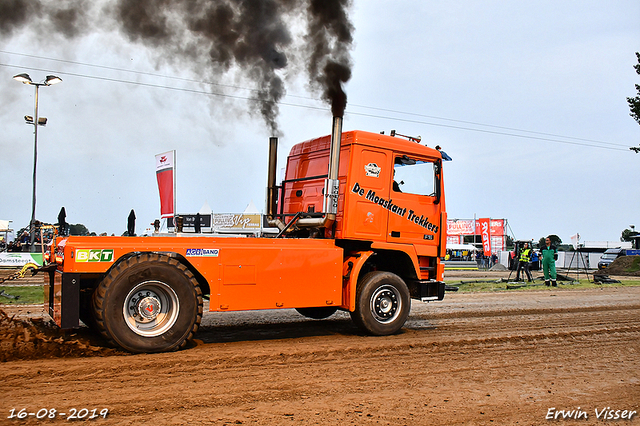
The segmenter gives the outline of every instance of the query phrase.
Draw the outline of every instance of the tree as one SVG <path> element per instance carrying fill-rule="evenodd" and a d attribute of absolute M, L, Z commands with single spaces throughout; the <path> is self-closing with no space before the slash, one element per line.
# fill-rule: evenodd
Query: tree
<path fill-rule="evenodd" d="M 69 224 L 69 235 L 82 236 L 86 236 L 90 234 L 88 228 L 82 224 Z"/>
<path fill-rule="evenodd" d="M 507 250 L 513 250 L 514 248 L 514 241 L 512 237 L 508 235 L 506 235 L 506 239 L 505 246 Z"/>
<path fill-rule="evenodd" d="M 628 97 L 626 98 L 630 108 L 630 116 L 636 121 L 640 124 L 640 85 L 635 83 L 635 87 L 639 95 L 635 97 Z M 637 74 L 640 75 L 640 53 L 636 51 L 636 56 L 638 60 L 638 64 L 634 65 Z M 636 152 L 636 153 L 640 152 L 640 147 L 631 147 L 630 149 Z"/>
<path fill-rule="evenodd" d="M 633 241 L 635 236 L 638 235 L 638 232 L 634 230 L 628 229 L 624 229 L 621 234 L 621 236 L 620 241 L 624 242 Z"/>
<path fill-rule="evenodd" d="M 556 235 L 550 235 L 548 236 L 551 242 L 551 246 L 552 245 L 559 247 L 562 242 L 562 240 Z M 542 237 L 539 241 L 539 247 L 543 248 L 542 247 L 546 246 L 546 242 L 545 241 L 546 237 Z"/>

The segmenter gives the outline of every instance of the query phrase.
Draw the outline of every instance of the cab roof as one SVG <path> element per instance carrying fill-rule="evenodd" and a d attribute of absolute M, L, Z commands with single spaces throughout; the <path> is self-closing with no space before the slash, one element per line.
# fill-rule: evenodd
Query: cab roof
<path fill-rule="evenodd" d="M 441 154 L 436 150 L 421 144 L 398 137 L 394 137 L 387 135 L 359 130 L 346 131 L 342 133 L 341 144 L 342 147 L 349 145 L 363 145 L 395 151 L 414 153 L 431 157 L 440 158 Z M 292 147 L 289 155 L 292 156 L 325 150 L 329 149 L 331 138 L 330 134 L 325 136 L 308 140 L 297 144 Z"/>

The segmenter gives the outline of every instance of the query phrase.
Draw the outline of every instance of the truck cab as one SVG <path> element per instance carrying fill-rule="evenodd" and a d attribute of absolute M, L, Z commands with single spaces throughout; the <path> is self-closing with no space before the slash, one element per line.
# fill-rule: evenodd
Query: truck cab
<path fill-rule="evenodd" d="M 388 268 L 396 264 L 414 265 L 413 269 L 403 267 L 401 275 L 408 279 L 442 281 L 444 266 L 438 260 L 444 256 L 446 236 L 446 216 L 441 154 L 436 150 L 405 139 L 361 131 L 351 131 L 342 134 L 339 170 L 338 174 L 340 183 L 336 219 L 333 227 L 322 230 L 324 238 L 335 238 L 336 244 L 349 251 L 369 250 L 389 257 Z M 289 154 L 285 179 L 282 183 L 282 214 L 286 219 L 300 213 L 303 217 L 321 211 L 324 192 L 323 179 L 326 175 L 330 140 L 328 136 L 296 144 Z"/>

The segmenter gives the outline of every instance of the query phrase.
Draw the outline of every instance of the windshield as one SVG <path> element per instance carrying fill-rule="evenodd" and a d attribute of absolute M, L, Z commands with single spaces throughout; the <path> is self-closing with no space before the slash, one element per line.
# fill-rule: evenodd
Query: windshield
<path fill-rule="evenodd" d="M 602 260 L 603 259 L 613 260 L 617 258 L 618 254 L 612 253 L 606 253 L 602 256 Z"/>

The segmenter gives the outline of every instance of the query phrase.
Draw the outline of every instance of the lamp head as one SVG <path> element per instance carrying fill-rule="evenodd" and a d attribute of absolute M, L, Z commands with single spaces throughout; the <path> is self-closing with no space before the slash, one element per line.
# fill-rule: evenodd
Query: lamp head
<path fill-rule="evenodd" d="M 24 116 L 25 122 L 26 124 L 30 124 L 32 125 L 34 124 L 34 120 L 33 116 L 27 115 Z M 48 119 L 45 117 L 39 117 L 38 120 L 38 125 L 42 126 L 46 126 Z"/>
<path fill-rule="evenodd" d="M 52 75 L 48 75 L 46 78 L 44 83 L 48 86 L 62 82 L 62 79 L 59 77 Z"/>
<path fill-rule="evenodd" d="M 21 74 L 16 75 L 12 78 L 24 84 L 32 84 L 32 81 L 29 75 L 25 73 L 21 73 Z"/>

